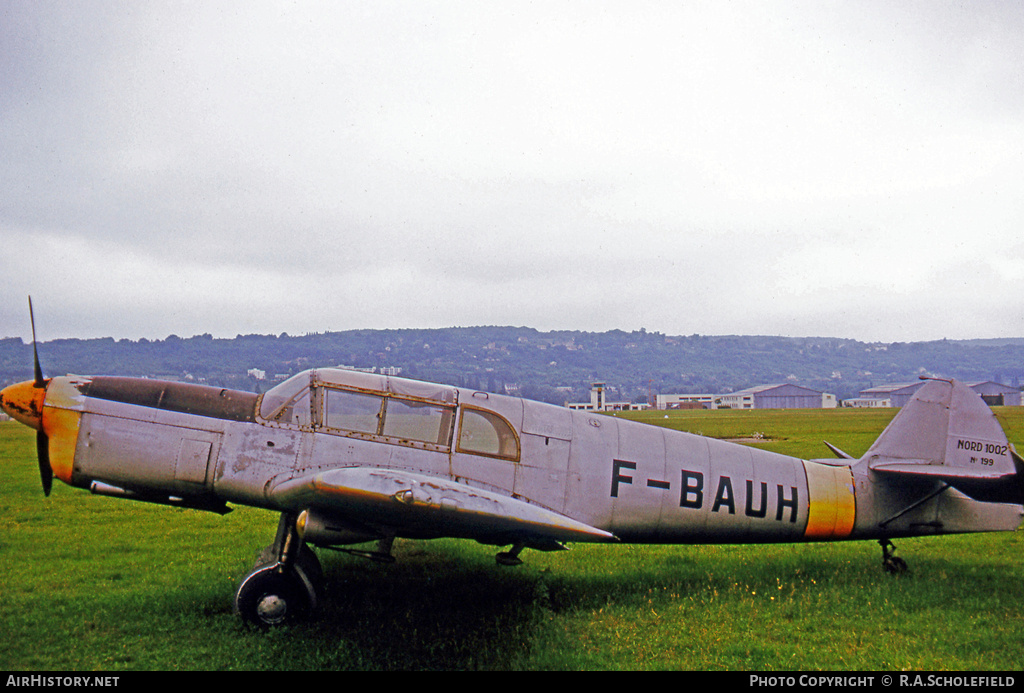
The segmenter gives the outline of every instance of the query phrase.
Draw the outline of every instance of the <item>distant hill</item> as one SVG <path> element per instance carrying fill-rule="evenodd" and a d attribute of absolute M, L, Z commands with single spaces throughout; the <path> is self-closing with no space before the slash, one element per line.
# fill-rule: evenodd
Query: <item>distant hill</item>
<path fill-rule="evenodd" d="M 247 390 L 269 389 L 276 381 L 307 368 L 341 365 L 366 369 L 391 369 L 402 376 L 497 392 L 507 392 L 554 403 L 588 400 L 591 381 L 607 382 L 610 398 L 645 402 L 652 394 L 680 392 L 724 393 L 760 384 L 792 382 L 847 398 L 870 386 L 916 380 L 919 375 L 953 377 L 967 381 L 991 380 L 1016 387 L 1024 380 L 1024 339 L 958 340 L 900 343 L 867 343 L 849 339 L 758 336 L 673 336 L 644 330 L 629 332 L 539 331 L 531 328 L 494 326 L 436 329 L 357 330 L 304 335 L 240 335 L 232 339 L 216 339 L 208 334 L 185 338 L 172 335 L 163 340 L 66 339 L 40 343 L 39 350 L 46 374 L 115 374 L 188 380 Z M 18 338 L 0 339 L 0 385 L 31 378 L 31 345 Z"/>
<path fill-rule="evenodd" d="M 957 344 L 961 344 L 965 346 L 988 346 L 992 347 L 1009 346 L 1024 346 L 1024 338 L 993 338 L 991 339 L 959 340 L 950 340 Z"/>

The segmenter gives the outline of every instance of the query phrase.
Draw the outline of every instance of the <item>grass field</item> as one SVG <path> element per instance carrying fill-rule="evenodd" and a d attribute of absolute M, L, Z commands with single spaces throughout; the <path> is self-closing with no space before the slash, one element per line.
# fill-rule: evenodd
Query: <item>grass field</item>
<path fill-rule="evenodd" d="M 236 581 L 248 570 L 257 551 L 271 540 L 278 520 L 272 513 L 240 507 L 226 517 L 98 497 L 57 483 L 49 499 L 42 496 L 36 468 L 33 431 L 14 423 L 0 423 L 0 457 L 4 472 L 0 488 L 0 579 L 6 603 L 0 618 L 0 668 L 8 670 L 378 670 L 477 669 L 1018 670 L 1024 654 L 1021 571 L 1024 542 L 1020 533 L 906 539 L 896 542 L 911 571 L 895 579 L 881 571 L 879 546 L 872 542 L 754 546 L 604 546 L 577 544 L 567 553 L 524 552 L 525 565 L 506 569 L 494 564 L 495 549 L 466 541 L 396 541 L 397 564 L 380 565 L 328 551 L 319 552 L 330 582 L 327 603 L 311 623 L 263 632 L 245 626 L 230 611 Z M 643 413 L 630 416 L 715 437 L 763 439 L 762 447 L 804 457 L 829 457 L 822 438 L 857 456 L 885 426 L 894 411 L 805 411 Z M 1012 443 L 1024 441 L 1024 409 L 998 411 Z"/>

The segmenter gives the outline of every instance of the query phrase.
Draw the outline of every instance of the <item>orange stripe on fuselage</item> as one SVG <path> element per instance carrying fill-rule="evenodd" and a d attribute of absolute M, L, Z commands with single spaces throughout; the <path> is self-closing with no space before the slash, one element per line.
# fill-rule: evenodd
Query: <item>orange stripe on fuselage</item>
<path fill-rule="evenodd" d="M 833 466 L 807 461 L 803 461 L 807 477 L 809 498 L 808 517 L 804 538 L 808 540 L 818 540 L 841 539 L 848 537 L 853 529 L 856 513 L 856 507 L 852 472 L 849 466 Z"/>

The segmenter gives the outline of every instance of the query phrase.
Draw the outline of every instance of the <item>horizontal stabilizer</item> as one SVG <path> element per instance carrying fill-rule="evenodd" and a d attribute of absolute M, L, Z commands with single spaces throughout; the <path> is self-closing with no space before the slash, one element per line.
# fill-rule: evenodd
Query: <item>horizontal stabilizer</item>
<path fill-rule="evenodd" d="M 840 459 L 853 459 L 852 456 L 827 441 L 821 441 Z"/>
<path fill-rule="evenodd" d="M 1021 477 L 1018 473 L 946 467 L 920 462 L 903 462 L 872 463 L 869 468 L 878 473 L 931 479 L 943 482 L 978 501 L 989 502 L 1024 504 L 1024 491 L 1021 487 Z"/>
<path fill-rule="evenodd" d="M 553 511 L 501 494 L 487 491 L 448 479 L 408 472 L 366 467 L 354 467 L 332 470 L 284 482 L 273 489 L 268 495 L 276 504 L 296 511 L 312 507 L 363 522 L 371 516 L 374 524 L 388 528 L 400 536 L 442 536 L 472 538 L 488 543 L 503 544 L 518 542 L 539 544 L 564 541 L 612 541 L 616 538 L 611 533 L 585 524 Z"/>
<path fill-rule="evenodd" d="M 993 480 L 1011 478 L 1016 475 L 1012 473 L 966 469 L 960 468 L 952 468 L 920 462 L 903 461 L 901 462 L 882 462 L 870 464 L 870 468 L 876 472 L 952 478 L 961 479 Z"/>

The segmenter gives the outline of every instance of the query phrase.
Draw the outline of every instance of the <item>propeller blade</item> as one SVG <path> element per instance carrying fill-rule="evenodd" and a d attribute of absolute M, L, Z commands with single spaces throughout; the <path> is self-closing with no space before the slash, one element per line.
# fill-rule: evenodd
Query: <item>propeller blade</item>
<path fill-rule="evenodd" d="M 37 432 L 36 440 L 38 461 L 41 479 L 45 497 L 49 496 L 52 488 L 53 474 L 49 461 L 48 446 L 48 436 L 41 430 Z"/>
<path fill-rule="evenodd" d="M 48 437 L 40 424 L 40 428 L 37 432 L 36 442 L 38 462 L 41 480 L 45 496 L 49 496 L 52 488 L 53 473 L 49 458 Z M 43 374 L 38 353 L 35 323 L 31 296 L 29 296 L 30 322 L 31 320 L 34 367 L 34 388 L 45 388 L 46 384 Z"/>
<path fill-rule="evenodd" d="M 30 319 L 31 321 L 34 364 L 34 381 L 37 388 L 45 387 L 45 383 L 38 354 L 37 346 L 36 331 L 34 320 L 34 315 L 31 296 L 29 296 Z"/>

